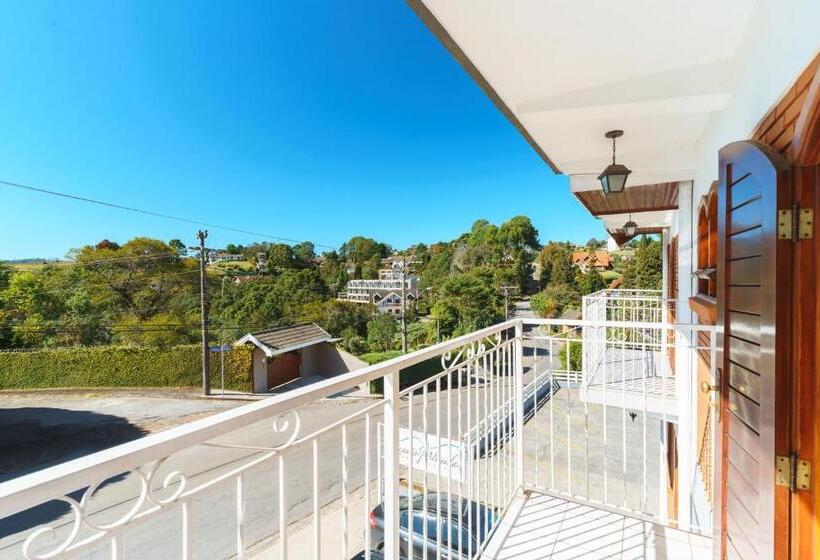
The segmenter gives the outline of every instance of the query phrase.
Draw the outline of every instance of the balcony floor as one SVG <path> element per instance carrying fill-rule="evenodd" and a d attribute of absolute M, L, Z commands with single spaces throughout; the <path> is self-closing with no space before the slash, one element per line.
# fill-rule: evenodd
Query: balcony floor
<path fill-rule="evenodd" d="M 642 560 L 702 560 L 712 558 L 711 539 L 577 502 L 538 493 L 530 493 L 528 496 L 513 503 L 482 555 L 482 559 L 559 560 L 594 560 L 605 559 Z"/>

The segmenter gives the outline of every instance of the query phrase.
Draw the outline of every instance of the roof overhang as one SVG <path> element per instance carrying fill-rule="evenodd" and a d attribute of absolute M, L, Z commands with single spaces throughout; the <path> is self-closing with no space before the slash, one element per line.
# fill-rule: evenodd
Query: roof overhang
<path fill-rule="evenodd" d="M 609 234 L 616 243 L 620 246 L 637 236 L 647 234 L 658 234 L 663 232 L 663 228 L 638 228 L 634 236 L 628 236 L 622 230 L 612 231 L 608 231 Z"/>
<path fill-rule="evenodd" d="M 602 190 L 596 190 L 578 191 L 574 193 L 576 197 L 589 211 L 594 216 L 603 216 L 628 213 L 653 212 L 678 209 L 678 182 L 671 182 L 649 185 L 630 187 L 619 193 L 604 194 Z"/>
<path fill-rule="evenodd" d="M 556 171 L 568 175 L 573 192 L 600 190 L 597 176 L 611 160 L 611 143 L 603 136 L 607 130 L 624 129 L 625 135 L 617 142 L 617 160 L 632 169 L 628 185 L 653 185 L 693 180 L 697 165 L 697 145 L 712 114 L 726 108 L 737 88 L 741 43 L 756 4 L 748 0 L 638 0 L 608 1 L 536 0 L 509 3 L 486 0 L 407 0 L 411 7 L 540 155 Z"/>
<path fill-rule="evenodd" d="M 251 334 L 247 334 L 235 342 L 234 345 L 252 344 L 262 350 L 266 357 L 270 358 L 304 348 L 327 342 L 332 344 L 335 340 L 329 336 L 325 338 L 312 340 L 280 348 L 274 348 L 262 342 Z"/>

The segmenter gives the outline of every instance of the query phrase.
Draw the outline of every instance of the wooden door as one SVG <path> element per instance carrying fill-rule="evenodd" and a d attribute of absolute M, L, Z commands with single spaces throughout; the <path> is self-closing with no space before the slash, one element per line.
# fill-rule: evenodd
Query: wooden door
<path fill-rule="evenodd" d="M 718 195 L 718 306 L 717 321 L 719 408 L 716 443 L 715 508 L 716 548 L 720 558 L 751 560 L 787 557 L 788 538 L 782 539 L 783 530 L 788 535 L 789 489 L 775 485 L 775 455 L 788 455 L 788 395 L 790 324 L 790 249 L 777 240 L 777 212 L 779 207 L 790 207 L 787 168 L 782 157 L 760 144 L 750 141 L 732 143 L 720 150 L 720 177 Z"/>

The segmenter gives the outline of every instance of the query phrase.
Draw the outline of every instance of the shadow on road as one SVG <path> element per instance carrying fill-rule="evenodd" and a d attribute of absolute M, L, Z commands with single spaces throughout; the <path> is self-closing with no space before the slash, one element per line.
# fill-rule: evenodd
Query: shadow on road
<path fill-rule="evenodd" d="M 147 432 L 122 417 L 92 412 L 42 407 L 0 408 L 0 483 L 29 473 L 142 437 Z M 0 520 L 0 538 L 4 537 L 53 520 L 68 512 L 69 506 L 64 502 L 54 500 Z M 72 498 L 79 500 L 84 492 L 84 488 L 69 494 Z M 118 476 L 107 480 L 106 484 L 122 478 Z"/>

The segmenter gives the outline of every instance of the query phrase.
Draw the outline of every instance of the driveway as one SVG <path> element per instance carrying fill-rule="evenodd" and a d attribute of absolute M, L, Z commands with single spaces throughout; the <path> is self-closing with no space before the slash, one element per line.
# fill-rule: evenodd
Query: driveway
<path fill-rule="evenodd" d="M 170 390 L 137 390 L 133 391 L 51 391 L 0 393 L 0 433 L 5 434 L 0 443 L 0 482 L 71 459 L 138 438 L 144 435 L 244 404 L 243 401 L 205 399 L 190 391 Z"/>

